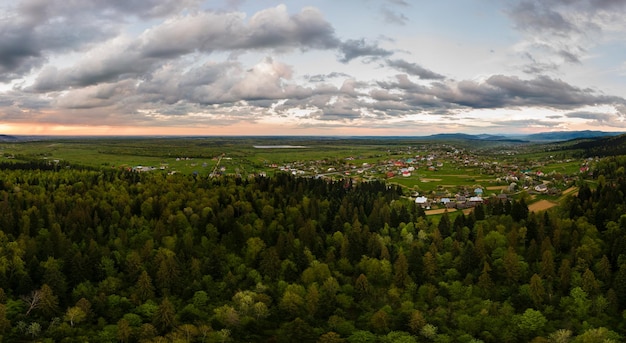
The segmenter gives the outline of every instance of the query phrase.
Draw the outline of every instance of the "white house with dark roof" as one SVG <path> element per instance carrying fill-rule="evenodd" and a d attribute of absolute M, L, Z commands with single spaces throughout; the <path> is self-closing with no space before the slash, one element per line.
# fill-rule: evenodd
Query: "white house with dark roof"
<path fill-rule="evenodd" d="M 429 207 L 430 206 L 430 202 L 428 198 L 423 196 L 419 196 L 415 198 L 415 203 L 423 208 Z"/>

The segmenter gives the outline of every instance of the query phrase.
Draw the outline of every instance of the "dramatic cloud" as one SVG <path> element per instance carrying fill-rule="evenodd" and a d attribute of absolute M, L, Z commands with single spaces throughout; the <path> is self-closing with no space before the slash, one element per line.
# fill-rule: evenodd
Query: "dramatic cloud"
<path fill-rule="evenodd" d="M 312 49 L 326 49 L 335 48 L 339 43 L 330 24 L 325 21 L 321 13 L 313 8 L 306 8 L 294 15 L 289 15 L 285 6 L 281 5 L 275 8 L 260 11 L 246 21 L 243 13 L 238 12 L 228 13 L 204 12 L 193 15 L 180 16 L 144 33 L 141 37 L 138 48 L 142 51 L 142 55 L 149 57 L 158 57 L 179 56 L 196 50 L 210 52 L 217 50 L 274 49 L 287 49 L 291 48 Z"/>
<path fill-rule="evenodd" d="M 143 77 L 166 61 L 196 52 L 206 52 L 257 49 L 270 49 L 279 50 L 291 48 L 308 49 L 328 49 L 336 47 L 340 42 L 334 37 L 333 28 L 325 21 L 317 10 L 310 8 L 303 9 L 300 13 L 290 16 L 283 5 L 259 12 L 246 22 L 244 13 L 227 13 L 205 12 L 177 17 L 146 31 L 136 39 L 121 37 L 101 45 L 87 52 L 84 59 L 73 67 L 58 71 L 55 67 L 44 69 L 31 89 L 41 92 L 64 89 L 68 87 L 85 86 L 127 78 Z"/>
<path fill-rule="evenodd" d="M 100 42 L 114 36 L 117 32 L 117 23 L 121 18 L 131 15 L 148 18 L 160 17 L 189 8 L 195 7 L 196 1 L 163 0 L 101 1 L 91 0 L 74 2 L 70 5 L 67 1 L 55 0 L 29 0 L 18 3 L 15 7 L 8 7 L 0 23 L 0 82 L 13 80 L 19 78 L 48 61 L 49 57 L 53 54 L 83 50 L 96 42 Z"/>
<path fill-rule="evenodd" d="M 196 129 L 218 127 L 237 133 L 237 127 L 284 125 L 288 132 L 325 132 L 324 128 L 343 130 L 375 130 L 392 135 L 391 128 L 406 133 L 410 125 L 432 125 L 432 130 L 506 130 L 524 126 L 533 129 L 553 127 L 567 128 L 568 122 L 607 128 L 622 128 L 626 113 L 623 57 L 618 53 L 624 49 L 626 3 L 620 0 L 517 0 L 485 6 L 470 6 L 458 0 L 459 13 L 442 14 L 440 5 L 428 1 L 417 6 L 405 0 L 382 0 L 353 4 L 314 2 L 298 7 L 275 2 L 183 0 L 24 0 L 0 3 L 0 123 L 4 125 L 36 123 L 43 125 L 98 125 Z"/>
<path fill-rule="evenodd" d="M 432 96 L 443 103 L 454 104 L 477 109 L 484 108 L 518 107 L 533 106 L 551 107 L 557 109 L 569 109 L 587 105 L 608 104 L 614 105 L 626 103 L 624 99 L 619 97 L 599 95 L 589 89 L 581 89 L 568 84 L 560 80 L 547 77 L 539 77 L 529 80 L 523 80 L 519 78 L 501 75 L 494 75 L 483 82 L 467 81 L 462 81 L 454 83 L 437 83 L 429 88 L 417 86 L 409 87 L 406 80 L 402 80 L 397 84 L 398 88 L 409 90 L 413 94 Z"/>

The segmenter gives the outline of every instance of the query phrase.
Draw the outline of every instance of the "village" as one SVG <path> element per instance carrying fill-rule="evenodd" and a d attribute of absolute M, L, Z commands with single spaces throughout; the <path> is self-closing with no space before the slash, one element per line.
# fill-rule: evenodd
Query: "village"
<path fill-rule="evenodd" d="M 533 197 L 539 196 L 556 198 L 569 191 L 583 177 L 588 176 L 592 159 L 577 160 L 556 158 L 552 155 L 534 159 L 516 158 L 513 151 L 495 155 L 483 155 L 446 144 L 441 144 L 398 151 L 386 158 L 377 161 L 361 156 L 349 156 L 336 161 L 322 160 L 303 162 L 294 162 L 282 165 L 271 163 L 267 165 L 271 170 L 293 173 L 295 175 L 322 178 L 332 180 L 349 178 L 357 182 L 375 179 L 381 179 L 404 186 L 411 199 L 418 205 L 426 210 L 456 210 L 471 209 L 477 205 L 492 201 L 505 201 L 523 192 Z"/>
<path fill-rule="evenodd" d="M 226 151 L 208 160 L 177 156 L 174 161 L 164 161 L 158 167 L 137 166 L 131 169 L 140 172 L 163 170 L 170 174 L 176 173 L 182 165 L 196 175 L 207 175 L 212 178 L 230 175 L 241 177 L 271 176 L 277 173 L 288 173 L 301 177 L 310 177 L 331 180 L 351 180 L 353 184 L 375 180 L 384 180 L 388 183 L 401 185 L 405 191 L 405 196 L 427 211 L 466 210 L 491 201 L 507 201 L 523 193 L 543 201 L 555 202 L 559 197 L 573 189 L 581 178 L 588 177 L 595 159 L 579 159 L 547 153 L 521 154 L 520 149 L 510 148 L 491 152 L 441 143 L 431 143 L 414 146 L 398 146 L 353 154 L 349 149 L 327 154 L 334 157 L 307 160 L 306 147 L 297 147 L 298 152 L 276 153 L 277 149 L 289 149 L 285 147 L 263 147 L 263 154 L 231 157 Z M 287 158 L 298 156 L 302 159 L 285 163 Z M 253 158 L 263 158 L 263 163 L 250 163 Z M 281 156 L 281 161 L 275 157 Z"/>

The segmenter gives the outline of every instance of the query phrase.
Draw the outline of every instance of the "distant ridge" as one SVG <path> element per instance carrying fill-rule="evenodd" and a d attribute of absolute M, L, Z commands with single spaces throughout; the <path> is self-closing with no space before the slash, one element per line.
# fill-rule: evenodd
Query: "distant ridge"
<path fill-rule="evenodd" d="M 598 137 L 583 140 L 571 146 L 572 149 L 583 149 L 585 157 L 600 156 L 598 157 L 607 156 L 626 155 L 626 134 L 621 134 L 621 135 Z"/>
<path fill-rule="evenodd" d="M 20 139 L 14 136 L 2 134 L 0 134 L 0 142 L 12 142 L 19 141 Z"/>
<path fill-rule="evenodd" d="M 532 141 L 564 141 L 578 139 L 585 139 L 602 137 L 613 136 L 618 136 L 624 133 L 622 132 L 609 132 L 599 131 L 586 130 L 582 131 L 567 131 L 547 132 L 527 135 L 523 138 Z"/>
<path fill-rule="evenodd" d="M 421 138 L 436 140 L 466 140 L 500 142 L 550 142 L 567 141 L 579 139 L 586 139 L 617 136 L 625 133 L 621 132 L 611 132 L 584 130 L 582 131 L 566 131 L 546 132 L 524 135 L 509 135 L 475 134 L 453 133 L 434 134 L 429 136 L 425 136 Z"/>
<path fill-rule="evenodd" d="M 429 139 L 444 140 L 471 140 L 507 142 L 522 142 L 525 140 L 518 138 L 520 137 L 515 137 L 500 135 L 481 134 L 475 135 L 459 133 L 446 133 L 444 134 L 436 134 L 424 137 Z"/>

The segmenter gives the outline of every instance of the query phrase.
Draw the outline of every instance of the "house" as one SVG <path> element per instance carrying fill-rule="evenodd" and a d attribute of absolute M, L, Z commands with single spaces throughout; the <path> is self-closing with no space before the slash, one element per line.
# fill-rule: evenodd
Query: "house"
<path fill-rule="evenodd" d="M 482 197 L 476 196 L 472 196 L 474 197 L 470 197 L 468 201 L 468 205 L 473 207 L 474 206 L 478 205 L 483 203 L 483 201 Z"/>
<path fill-rule="evenodd" d="M 474 191 L 474 193 L 477 195 L 475 196 L 481 197 L 483 193 L 483 189 L 479 187 L 480 188 L 476 188 Z"/>
<path fill-rule="evenodd" d="M 534 187 L 535 192 L 536 191 L 542 193 L 547 192 L 548 188 L 546 184 L 540 184 Z"/>
<path fill-rule="evenodd" d="M 415 199 L 415 203 L 423 208 L 429 208 L 430 206 L 430 204 L 429 199 L 423 196 L 420 196 Z"/>

